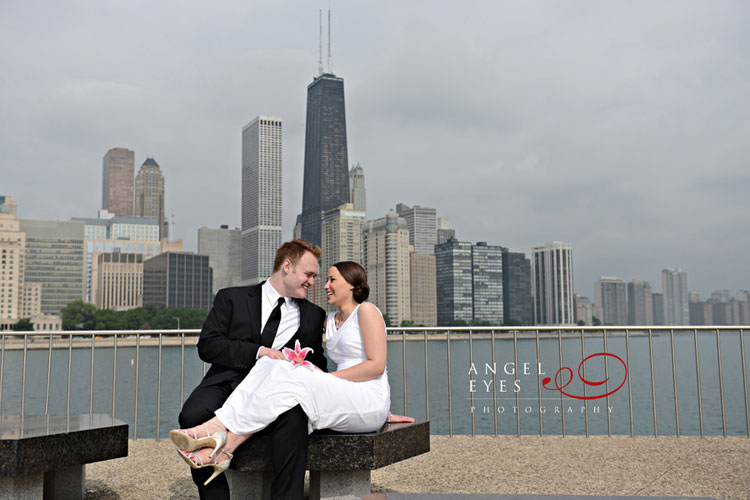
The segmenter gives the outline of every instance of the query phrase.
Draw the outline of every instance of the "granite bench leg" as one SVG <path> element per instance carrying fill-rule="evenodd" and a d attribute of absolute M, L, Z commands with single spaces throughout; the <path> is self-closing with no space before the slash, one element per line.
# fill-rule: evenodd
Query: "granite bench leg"
<path fill-rule="evenodd" d="M 85 495 L 85 465 L 79 465 L 66 468 L 49 471 L 44 473 L 44 500 L 83 499 Z"/>
<path fill-rule="evenodd" d="M 368 470 L 353 470 L 349 471 L 310 471 L 310 479 L 309 496 L 310 500 L 351 500 L 362 496 L 371 493 L 371 472 Z"/>
<path fill-rule="evenodd" d="M 269 472 L 242 472 L 230 469 L 226 473 L 232 499 L 255 500 L 265 500 L 270 499 L 270 493 L 271 483 L 273 479 L 273 473 Z"/>
<path fill-rule="evenodd" d="M 85 495 L 85 466 L 81 465 L 47 472 L 22 476 L 0 478 L 0 500 L 13 499 L 22 499 L 69 500 L 82 500 Z"/>
<path fill-rule="evenodd" d="M 41 499 L 43 495 L 44 474 L 40 473 L 25 476 L 5 477 L 0 478 L 0 500 L 25 499 Z"/>

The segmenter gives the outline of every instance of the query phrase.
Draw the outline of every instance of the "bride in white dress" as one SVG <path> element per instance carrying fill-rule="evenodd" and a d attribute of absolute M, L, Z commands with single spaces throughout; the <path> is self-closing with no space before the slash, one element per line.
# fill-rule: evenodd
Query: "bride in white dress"
<path fill-rule="evenodd" d="M 193 468 L 214 467 L 214 473 L 205 484 L 228 468 L 234 450 L 252 435 L 272 423 L 279 415 L 299 404 L 309 418 L 308 430 L 329 429 L 344 432 L 370 432 L 378 430 L 387 421 L 412 422 L 411 418 L 389 415 L 390 391 L 386 369 L 387 349 L 385 322 L 377 307 L 365 301 L 369 294 L 365 271 L 358 263 L 341 261 L 330 268 L 325 286 L 329 304 L 337 307 L 339 312 L 328 315 L 326 327 L 326 354 L 337 366 L 337 370 L 327 374 L 316 367 L 294 366 L 292 362 L 262 357 L 216 413 L 216 417 L 193 429 L 171 431 L 170 437 L 180 450 L 180 454 Z"/>

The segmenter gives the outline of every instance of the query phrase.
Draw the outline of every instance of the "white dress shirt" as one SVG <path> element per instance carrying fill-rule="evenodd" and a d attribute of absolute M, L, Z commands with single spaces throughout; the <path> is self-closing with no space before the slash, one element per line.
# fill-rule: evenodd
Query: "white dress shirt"
<path fill-rule="evenodd" d="M 300 309 L 298 304 L 291 298 L 285 296 L 285 301 L 281 307 L 281 320 L 275 337 L 272 344 L 272 348 L 278 350 L 282 349 L 298 330 L 300 326 Z M 281 296 L 268 280 L 262 285 L 261 318 L 261 332 L 262 332 L 273 310 L 276 306 Z"/>

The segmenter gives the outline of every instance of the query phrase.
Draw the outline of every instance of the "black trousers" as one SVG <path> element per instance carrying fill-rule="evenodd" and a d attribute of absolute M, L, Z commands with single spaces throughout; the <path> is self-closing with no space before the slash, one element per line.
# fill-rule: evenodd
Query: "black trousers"
<path fill-rule="evenodd" d="M 308 444 L 308 417 L 299 405 L 278 416 L 277 420 L 257 434 L 268 435 L 271 441 L 271 459 L 274 475 L 271 487 L 271 499 L 276 500 L 298 500 L 303 498 L 304 482 Z M 196 388 L 187 399 L 179 416 L 179 424 L 181 428 L 191 428 L 207 421 L 214 417 L 215 410 L 220 408 L 233 390 L 231 383 Z M 228 500 L 230 496 L 227 479 L 223 474 L 214 479 L 207 487 L 202 485 L 213 472 L 213 468 L 208 467 L 200 469 L 191 469 L 193 480 L 198 487 L 201 500 Z"/>

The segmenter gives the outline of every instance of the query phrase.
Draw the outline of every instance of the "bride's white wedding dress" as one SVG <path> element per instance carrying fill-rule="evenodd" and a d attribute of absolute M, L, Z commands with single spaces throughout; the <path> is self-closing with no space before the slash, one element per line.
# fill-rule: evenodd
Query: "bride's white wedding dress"
<path fill-rule="evenodd" d="M 363 382 L 352 382 L 318 370 L 300 366 L 294 367 L 290 362 L 264 357 L 258 360 L 250 372 L 215 413 L 224 425 L 234 434 L 246 434 L 258 432 L 274 421 L 282 413 L 299 404 L 309 418 L 308 432 L 319 429 L 330 429 L 342 432 L 371 432 L 377 430 L 385 423 L 390 407 L 390 390 L 386 371 L 375 379 Z M 357 364 L 367 359 L 363 347 L 358 318 L 359 304 L 340 328 L 336 328 L 334 314 L 328 315 L 326 329 L 326 355 L 341 370 Z"/>

